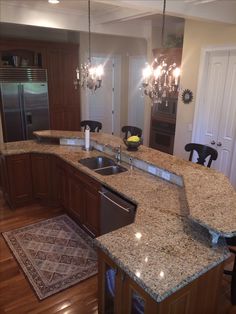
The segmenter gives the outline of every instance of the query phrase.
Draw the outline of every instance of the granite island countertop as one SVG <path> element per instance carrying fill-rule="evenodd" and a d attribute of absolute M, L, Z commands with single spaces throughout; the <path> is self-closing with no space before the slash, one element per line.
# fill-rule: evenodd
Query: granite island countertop
<path fill-rule="evenodd" d="M 138 205 L 135 223 L 97 238 L 95 243 L 108 255 L 158 302 L 220 263 L 230 255 L 222 240 L 216 248 L 211 248 L 209 235 L 206 228 L 200 226 L 204 225 L 220 232 L 232 235 L 236 229 L 236 218 L 233 222 L 223 221 L 224 213 L 221 203 L 215 203 L 215 214 L 212 218 L 213 223 L 205 211 L 211 203 L 209 198 L 213 197 L 217 189 L 221 190 L 223 183 L 226 190 L 223 194 L 230 197 L 232 204 L 231 212 L 236 216 L 235 193 L 225 177 L 214 171 L 159 152 L 141 145 L 139 152 L 127 152 L 123 146 L 123 153 L 141 160 L 145 159 L 152 164 L 172 172 L 183 177 L 184 186 L 180 187 L 138 169 L 111 176 L 102 176 L 78 163 L 78 159 L 102 154 L 98 151 L 86 152 L 79 147 L 53 145 L 32 141 L 2 144 L 0 148 L 2 154 L 10 154 L 30 152 L 51 153 L 59 156 L 75 167 L 95 178 L 104 185 L 127 197 Z M 93 140 L 104 145 L 116 146 L 122 144 L 122 140 L 110 135 L 100 133 L 90 134 Z M 201 188 L 205 189 L 204 176 L 216 180 L 220 179 L 220 186 L 214 189 L 212 194 L 209 192 L 201 198 Z M 61 138 L 64 133 L 64 138 L 82 138 L 84 133 L 76 132 L 65 132 L 51 131 L 42 135 Z M 226 202 L 228 213 L 230 204 Z M 194 186 L 190 187 L 191 178 Z M 201 225 L 197 224 L 199 218 Z"/>

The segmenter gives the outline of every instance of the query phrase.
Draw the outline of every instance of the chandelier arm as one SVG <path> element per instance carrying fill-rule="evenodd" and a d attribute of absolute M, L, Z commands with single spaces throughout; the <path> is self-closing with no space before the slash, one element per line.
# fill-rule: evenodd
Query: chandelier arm
<path fill-rule="evenodd" d="M 163 49 L 164 47 L 164 43 L 165 27 L 165 22 L 166 14 L 165 16 L 166 8 L 166 0 L 163 0 L 163 7 L 162 22 L 162 28 L 161 37 L 162 35 L 161 39 L 161 43 Z"/>
<path fill-rule="evenodd" d="M 90 0 L 88 0 L 88 19 L 89 35 L 89 61 L 91 64 L 91 7 Z"/>

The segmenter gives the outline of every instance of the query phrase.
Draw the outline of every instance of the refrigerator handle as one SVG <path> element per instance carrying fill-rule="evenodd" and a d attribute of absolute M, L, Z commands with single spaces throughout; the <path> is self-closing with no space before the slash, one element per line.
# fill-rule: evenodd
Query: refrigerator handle
<path fill-rule="evenodd" d="M 26 140 L 26 133 L 25 122 L 24 107 L 23 90 L 23 88 L 21 84 L 19 82 L 18 87 L 18 91 L 19 99 L 20 109 L 21 121 L 22 127 L 23 139 Z"/>
<path fill-rule="evenodd" d="M 28 112 L 26 114 L 26 124 L 28 125 L 32 125 L 32 113 Z"/>
<path fill-rule="evenodd" d="M 19 84 L 20 86 L 20 92 L 21 98 L 20 96 L 21 102 L 21 108 L 22 114 L 23 126 L 24 140 L 27 140 L 28 138 L 27 121 L 25 109 L 25 105 L 24 90 L 24 84 Z"/>

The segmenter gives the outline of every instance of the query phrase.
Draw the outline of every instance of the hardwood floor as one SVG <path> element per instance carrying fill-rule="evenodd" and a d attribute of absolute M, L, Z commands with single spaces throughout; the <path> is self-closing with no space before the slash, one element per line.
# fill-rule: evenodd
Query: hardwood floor
<path fill-rule="evenodd" d="M 38 300 L 28 281 L 25 277 L 21 269 L 11 253 L 2 236 L 0 236 L 0 314 L 51 314 L 55 313 L 66 314 L 93 314 L 98 313 L 97 306 L 97 275 L 85 281 L 52 296 L 42 301 Z M 62 209 L 42 206 L 38 204 L 20 208 L 14 211 L 9 209 L 0 193 L 0 232 L 6 231 L 30 224 L 64 213 Z M 222 290 L 219 303 L 219 310 L 218 314 L 236 314 L 236 306 L 231 306 L 230 301 L 230 278 L 224 276 L 222 283 Z M 233 260 L 229 260 L 227 267 L 230 269 Z"/>
<path fill-rule="evenodd" d="M 0 238 L 0 313 L 17 314 L 33 313 L 36 314 L 41 313 L 80 314 L 93 314 L 98 313 L 97 308 L 97 275 L 61 292 L 54 295 L 42 301 L 39 301 L 29 283 L 5 242 L 2 236 Z M 36 204 L 33 206 L 22 207 L 13 211 L 8 208 L 0 194 L 0 232 L 6 231 L 37 222 L 64 213 L 60 208 L 50 208 Z"/>

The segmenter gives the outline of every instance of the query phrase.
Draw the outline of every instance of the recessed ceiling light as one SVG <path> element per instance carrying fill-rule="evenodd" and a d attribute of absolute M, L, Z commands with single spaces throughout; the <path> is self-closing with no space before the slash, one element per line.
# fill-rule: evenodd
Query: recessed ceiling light
<path fill-rule="evenodd" d="M 48 0 L 48 2 L 52 4 L 56 4 L 60 3 L 60 0 Z"/>

